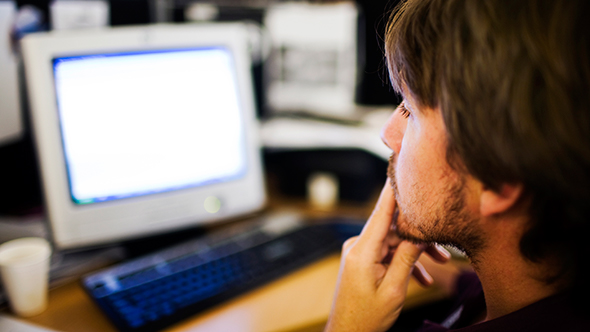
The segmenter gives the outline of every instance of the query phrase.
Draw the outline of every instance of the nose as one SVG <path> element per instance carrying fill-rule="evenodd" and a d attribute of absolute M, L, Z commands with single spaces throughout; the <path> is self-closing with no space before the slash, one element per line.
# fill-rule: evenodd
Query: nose
<path fill-rule="evenodd" d="M 399 106 L 391 115 L 385 125 L 382 129 L 381 134 L 381 138 L 385 145 L 387 146 L 397 154 L 399 154 L 401 147 L 407 124 L 407 119 L 400 111 Z"/>

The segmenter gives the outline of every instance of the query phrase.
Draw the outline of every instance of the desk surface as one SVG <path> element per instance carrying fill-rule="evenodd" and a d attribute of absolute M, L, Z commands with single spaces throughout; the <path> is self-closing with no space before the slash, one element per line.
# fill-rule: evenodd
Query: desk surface
<path fill-rule="evenodd" d="M 275 281 L 179 323 L 165 331 L 321 331 L 328 317 L 336 284 L 339 266 L 339 255 L 332 255 Z M 82 289 L 76 280 L 49 291 L 49 308 L 42 314 L 26 319 L 29 322 L 59 331 L 70 332 L 116 331 L 113 327 Z M 409 286 L 406 309 L 439 298 L 443 296 L 441 289 L 436 287 L 424 289 L 413 280 Z M 366 218 L 371 210 L 370 206 L 353 206 L 338 209 L 338 213 Z M 286 204 L 281 201 L 280 206 L 289 206 L 294 209 L 301 210 L 309 209 L 304 203 Z M 312 215 L 330 214 L 325 212 L 312 211 Z"/>

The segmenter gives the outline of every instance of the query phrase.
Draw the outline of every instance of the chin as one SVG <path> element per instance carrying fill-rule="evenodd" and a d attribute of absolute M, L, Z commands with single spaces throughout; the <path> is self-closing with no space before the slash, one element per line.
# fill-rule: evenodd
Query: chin
<path fill-rule="evenodd" d="M 397 235 L 402 239 L 410 241 L 416 243 L 421 243 L 426 242 L 421 232 L 417 228 L 412 225 L 410 225 L 404 215 L 399 210 L 395 212 L 393 223 L 395 227 Z"/>

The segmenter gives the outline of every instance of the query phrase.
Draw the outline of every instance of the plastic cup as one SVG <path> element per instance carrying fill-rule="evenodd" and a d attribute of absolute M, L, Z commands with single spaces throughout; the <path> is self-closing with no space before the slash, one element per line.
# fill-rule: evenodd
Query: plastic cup
<path fill-rule="evenodd" d="M 8 296 L 8 301 L 13 312 L 18 315 L 24 317 L 33 316 L 39 314 L 45 310 L 47 306 L 49 267 L 51 248 L 47 240 L 40 238 L 29 237 L 12 240 L 0 245 L 0 273 L 5 292 Z"/>

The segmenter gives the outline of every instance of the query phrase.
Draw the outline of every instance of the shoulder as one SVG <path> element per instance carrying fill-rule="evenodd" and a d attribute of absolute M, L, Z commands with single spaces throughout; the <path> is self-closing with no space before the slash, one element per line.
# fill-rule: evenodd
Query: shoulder
<path fill-rule="evenodd" d="M 483 298 L 483 293 L 478 277 L 473 273 L 462 273 L 457 280 L 457 303 L 446 320 L 441 323 L 434 323 L 426 320 L 418 332 L 443 332 L 447 331 L 460 332 L 485 332 L 489 331 L 520 332 L 533 331 L 537 332 L 550 331 L 590 331 L 590 315 L 580 306 L 575 304 L 569 293 L 562 293 L 551 296 L 509 314 L 496 319 L 472 325 L 468 323 L 480 312 L 485 309 L 485 302 Z"/>
<path fill-rule="evenodd" d="M 484 322 L 456 330 L 458 332 L 484 332 L 489 331 L 522 332 L 533 331 L 537 332 L 572 331 L 590 331 L 590 315 L 584 313 L 575 306 L 567 293 L 562 293 L 546 298 L 514 312 L 496 319 Z"/>

